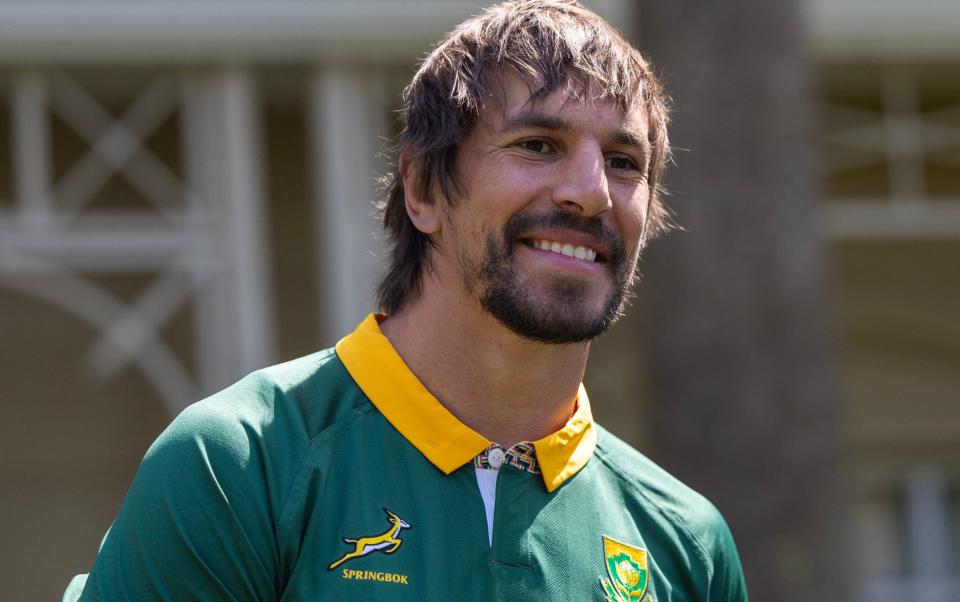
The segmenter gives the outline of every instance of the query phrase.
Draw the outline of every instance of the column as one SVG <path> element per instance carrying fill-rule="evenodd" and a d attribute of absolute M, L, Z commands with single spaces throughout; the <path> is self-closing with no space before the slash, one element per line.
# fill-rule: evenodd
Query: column
<path fill-rule="evenodd" d="M 386 171 L 386 165 L 380 155 L 388 135 L 388 80 L 381 74 L 341 65 L 318 68 L 311 82 L 309 109 L 312 141 L 313 189 L 318 279 L 320 292 L 322 340 L 329 344 L 352 330 L 367 313 L 375 309 L 375 286 L 384 264 L 384 249 L 379 222 L 372 216 L 379 191 L 375 180 Z"/>

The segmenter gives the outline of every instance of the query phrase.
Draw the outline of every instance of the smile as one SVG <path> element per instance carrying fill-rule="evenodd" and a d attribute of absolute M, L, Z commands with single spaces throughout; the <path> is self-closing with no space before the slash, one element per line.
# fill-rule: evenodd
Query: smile
<path fill-rule="evenodd" d="M 533 248 L 590 262 L 595 262 L 597 257 L 597 251 L 588 247 L 580 245 L 576 246 L 569 243 L 563 243 L 542 239 L 533 239 L 528 242 Z"/>

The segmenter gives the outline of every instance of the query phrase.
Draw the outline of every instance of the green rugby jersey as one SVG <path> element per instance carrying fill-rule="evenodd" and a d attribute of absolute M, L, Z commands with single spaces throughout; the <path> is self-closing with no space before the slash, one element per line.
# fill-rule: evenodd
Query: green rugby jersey
<path fill-rule="evenodd" d="M 254 373 L 233 386 L 186 409 L 149 449 L 88 576 L 79 576 L 70 583 L 63 600 L 282 601 L 321 600 L 410 601 L 615 600 L 646 602 L 744 602 L 747 596 L 735 547 L 724 521 L 712 505 L 593 422 L 586 394 L 581 386 L 576 413 L 562 430 L 533 443 L 539 475 L 507 461 L 497 471 L 491 536 L 473 460 L 492 444 L 452 416 L 418 381 L 379 330 L 378 317 L 372 315 L 333 349 Z"/>

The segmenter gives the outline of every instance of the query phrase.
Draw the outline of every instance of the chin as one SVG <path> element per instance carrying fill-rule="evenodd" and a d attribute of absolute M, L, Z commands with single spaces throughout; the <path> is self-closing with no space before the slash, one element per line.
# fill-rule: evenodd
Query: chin
<path fill-rule="evenodd" d="M 624 296 L 620 291 L 615 291 L 600 299 L 583 297 L 593 291 L 587 291 L 578 285 L 577 290 L 554 290 L 548 295 L 537 295 L 524 288 L 490 287 L 484 292 L 481 302 L 483 308 L 514 333 L 531 341 L 554 344 L 564 344 L 586 342 L 595 338 L 604 332 L 621 316 Z"/>

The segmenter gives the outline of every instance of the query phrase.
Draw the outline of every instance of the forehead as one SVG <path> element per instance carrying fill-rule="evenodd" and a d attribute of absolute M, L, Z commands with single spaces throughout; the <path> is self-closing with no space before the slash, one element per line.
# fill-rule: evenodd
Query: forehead
<path fill-rule="evenodd" d="M 480 114 L 480 121 L 493 129 L 529 114 L 551 117 L 561 117 L 566 121 L 577 122 L 597 128 L 603 127 L 634 132 L 645 138 L 649 129 L 646 110 L 641 102 L 635 101 L 625 110 L 614 98 L 600 98 L 596 84 L 582 82 L 578 80 L 571 80 L 549 93 L 534 97 L 538 87 L 514 72 L 507 70 L 494 76 L 489 95 Z"/>

